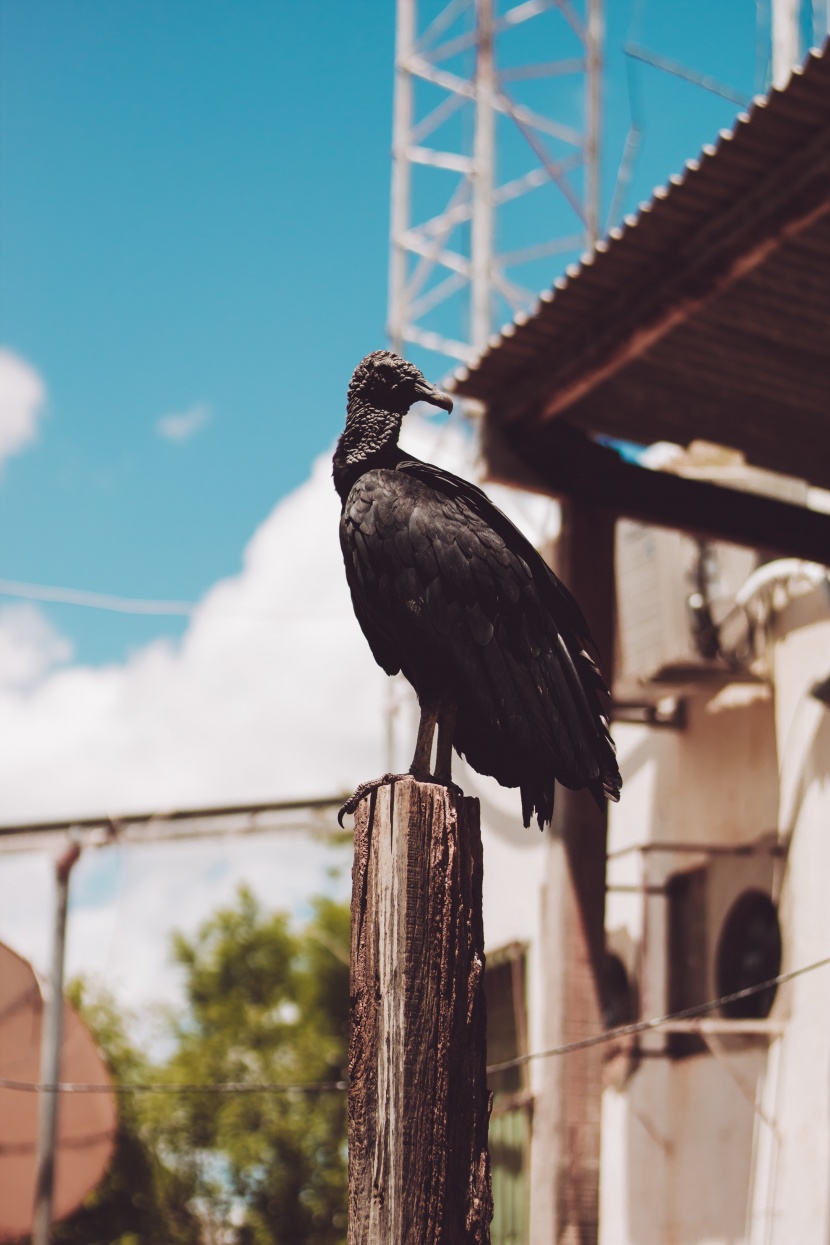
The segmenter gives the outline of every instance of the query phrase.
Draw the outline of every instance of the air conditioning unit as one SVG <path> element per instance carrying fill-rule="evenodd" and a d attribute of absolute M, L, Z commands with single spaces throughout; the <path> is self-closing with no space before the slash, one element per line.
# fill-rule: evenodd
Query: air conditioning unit
<path fill-rule="evenodd" d="M 768 836 L 748 846 L 731 848 L 710 857 L 705 864 L 673 874 L 667 882 L 667 995 L 669 1011 L 674 1013 L 722 998 L 730 1000 L 706 1015 L 724 1022 L 724 1032 L 728 1033 L 730 1021 L 763 1020 L 768 1016 L 776 993 L 773 988 L 741 996 L 741 992 L 779 975 L 782 951 L 775 883 L 779 847 L 775 836 Z M 704 1048 L 701 1039 L 693 1034 L 672 1033 L 669 1050 L 677 1056 L 695 1053 Z"/>
<path fill-rule="evenodd" d="M 701 605 L 709 610 L 712 622 L 717 629 L 732 612 L 735 595 L 758 563 L 756 552 L 726 544 L 709 544 L 704 546 L 682 533 L 623 520 L 617 526 L 616 566 L 620 680 L 632 689 L 647 683 L 681 685 L 724 676 L 726 668 L 717 656 L 717 635 L 712 646 L 700 633 Z"/>
<path fill-rule="evenodd" d="M 620 684 L 632 695 L 645 684 L 682 686 L 703 680 L 725 678 L 736 665 L 718 658 L 718 650 L 734 655 L 742 650 L 745 637 L 744 619 L 733 607 L 736 594 L 758 563 L 756 551 L 724 543 L 702 543 L 675 531 L 624 521 L 617 525 L 617 588 Z M 677 446 L 657 445 L 647 450 L 643 461 L 687 478 L 772 497 L 797 504 L 807 504 L 806 482 L 749 466 L 737 451 L 697 440 L 684 450 Z"/>

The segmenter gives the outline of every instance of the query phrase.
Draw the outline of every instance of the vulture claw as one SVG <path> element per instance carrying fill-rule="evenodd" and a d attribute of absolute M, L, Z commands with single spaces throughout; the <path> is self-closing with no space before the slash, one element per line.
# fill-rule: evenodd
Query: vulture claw
<path fill-rule="evenodd" d="M 372 792 L 383 786 L 385 786 L 412 776 L 408 774 L 387 773 L 377 779 L 365 782 L 359 785 L 352 796 L 343 804 L 338 813 L 337 818 L 338 823 L 343 829 L 343 817 L 347 814 L 353 814 L 362 800 Z"/>
<path fill-rule="evenodd" d="M 377 779 L 368 781 L 360 784 L 351 797 L 343 804 L 338 813 L 337 818 L 338 823 L 343 829 L 343 817 L 347 814 L 353 814 L 361 802 L 365 797 L 383 786 L 407 779 L 413 778 L 413 773 L 387 773 Z M 426 781 L 446 788 L 458 798 L 464 798 L 464 792 L 457 784 L 452 781 L 443 782 L 429 775 Z"/>

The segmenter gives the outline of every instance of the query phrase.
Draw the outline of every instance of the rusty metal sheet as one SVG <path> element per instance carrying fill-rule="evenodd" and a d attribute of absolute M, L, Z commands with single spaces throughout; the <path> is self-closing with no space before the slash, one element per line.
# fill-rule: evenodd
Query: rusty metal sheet
<path fill-rule="evenodd" d="M 54 1219 L 64 1218 L 77 1208 L 104 1175 L 113 1153 L 117 1122 L 115 1094 L 62 1094 L 59 1108 L 54 1203 Z M 34 1199 L 38 1102 L 38 1093 L 0 1087 L 0 1242 L 12 1242 L 31 1231 Z M 30 965 L 8 947 L 0 943 L 0 1079 L 36 1084 L 39 1076 L 41 1026 L 44 1008 L 40 986 Z M 72 1006 L 64 1004 L 60 1081 L 109 1085 L 110 1079 L 107 1067 L 89 1032 Z"/>

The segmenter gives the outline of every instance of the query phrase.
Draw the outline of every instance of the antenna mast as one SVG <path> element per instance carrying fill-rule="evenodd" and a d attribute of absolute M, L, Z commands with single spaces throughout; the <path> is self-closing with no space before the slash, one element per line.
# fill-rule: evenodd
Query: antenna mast
<path fill-rule="evenodd" d="M 466 364 L 482 350 L 497 323 L 526 310 L 551 276 L 541 270 L 534 286 L 533 264 L 557 253 L 577 253 L 591 247 L 598 237 L 602 0 L 448 0 L 397 0 L 389 309 L 389 334 L 395 351 L 413 345 Z M 540 201 L 536 213 L 516 214 L 517 202 L 535 192 Z M 576 108 L 573 93 L 561 87 L 582 79 Z"/>

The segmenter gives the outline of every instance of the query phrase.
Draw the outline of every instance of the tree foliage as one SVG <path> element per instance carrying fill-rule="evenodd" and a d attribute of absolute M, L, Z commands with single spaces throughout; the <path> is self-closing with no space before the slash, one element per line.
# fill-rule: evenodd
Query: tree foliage
<path fill-rule="evenodd" d="M 173 957 L 184 969 L 187 1007 L 174 1029 L 176 1048 L 163 1073 L 178 1083 L 229 1083 L 301 1085 L 342 1080 L 347 1057 L 348 1025 L 349 908 L 322 897 L 313 901 L 311 921 L 297 934 L 284 913 L 265 914 L 249 890 L 241 888 L 235 907 L 215 913 L 192 939 L 176 936 Z M 341 1091 L 308 1093 L 293 1091 L 178 1096 L 171 1102 L 155 1102 L 157 1134 L 171 1154 L 193 1156 L 191 1171 L 203 1202 L 215 1220 L 237 1221 L 239 1245 L 338 1245 L 346 1239 L 346 1095 Z"/>
<path fill-rule="evenodd" d="M 191 939 L 175 935 L 172 956 L 183 972 L 185 1005 L 168 1023 L 170 1057 L 154 1066 L 134 1051 L 113 1001 L 77 983 L 74 998 L 95 1034 L 116 1080 L 191 1085 L 251 1085 L 251 1092 L 121 1095 L 117 1152 L 106 1179 L 80 1212 L 55 1230 L 55 1245 L 193 1245 L 204 1240 L 229 1245 L 342 1245 L 346 1236 L 346 1096 L 343 1090 L 268 1092 L 253 1089 L 259 1084 L 300 1085 L 343 1080 L 348 1048 L 349 907 L 321 897 L 312 901 L 309 920 L 297 931 L 286 914 L 265 912 L 248 889 L 241 888 L 233 906 L 216 912 Z"/>
<path fill-rule="evenodd" d="M 128 1093 L 118 1096 L 118 1125 L 114 1154 L 105 1177 L 75 1214 L 52 1227 L 52 1245 L 198 1245 L 202 1238 L 199 1222 L 189 1207 L 196 1190 L 184 1171 L 165 1163 L 159 1153 L 155 1132 L 144 1117 L 142 1098 Z M 145 1083 L 155 1075 L 151 1065 L 138 1053 L 126 1035 L 124 1023 L 112 996 L 79 979 L 71 984 L 68 995 L 95 1036 L 116 1083 Z"/>

